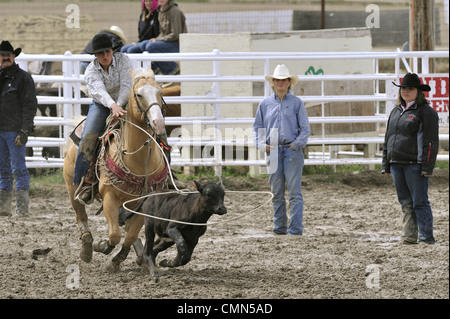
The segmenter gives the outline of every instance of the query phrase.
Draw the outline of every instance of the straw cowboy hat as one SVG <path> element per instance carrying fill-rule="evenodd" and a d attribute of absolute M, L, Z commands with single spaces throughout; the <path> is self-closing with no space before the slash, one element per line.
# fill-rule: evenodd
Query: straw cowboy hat
<path fill-rule="evenodd" d="M 422 91 L 430 91 L 431 87 L 430 86 L 426 84 L 422 84 L 420 79 L 417 74 L 413 73 L 407 73 L 403 78 L 403 79 L 400 85 L 395 84 L 397 83 L 392 82 L 395 86 L 400 87 L 414 87 Z"/>
<path fill-rule="evenodd" d="M 291 75 L 289 71 L 285 65 L 281 64 L 282 65 L 277 65 L 272 76 L 271 75 L 265 76 L 266 80 L 272 85 L 273 85 L 273 80 L 276 79 L 288 79 L 288 77 L 291 81 L 291 85 L 292 87 L 296 85 L 297 84 L 299 80 L 298 76 L 294 75 Z"/>
<path fill-rule="evenodd" d="M 0 45 L 0 54 L 9 54 L 11 53 L 15 55 L 16 57 L 21 53 L 22 49 L 20 48 L 18 48 L 14 50 L 12 46 L 9 41 L 2 41 Z"/>
<path fill-rule="evenodd" d="M 124 46 L 127 43 L 126 38 L 124 34 L 124 31 L 118 26 L 113 25 L 113 26 L 110 27 L 110 29 L 105 29 L 105 31 L 107 31 L 116 35 L 120 38 Z"/>

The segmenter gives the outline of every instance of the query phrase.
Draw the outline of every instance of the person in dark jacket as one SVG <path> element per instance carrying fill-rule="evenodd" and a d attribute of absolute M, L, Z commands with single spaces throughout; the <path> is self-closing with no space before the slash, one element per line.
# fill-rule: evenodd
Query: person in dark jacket
<path fill-rule="evenodd" d="M 388 120 L 383 148 L 382 174 L 392 175 L 398 199 L 403 211 L 403 227 L 402 242 L 406 244 L 416 244 L 418 241 L 431 244 L 436 243 L 433 234 L 433 220 L 432 211 L 428 197 L 429 177 L 432 175 L 436 160 L 439 146 L 439 121 L 437 113 L 428 103 L 423 91 L 431 91 L 430 86 L 423 84 L 417 75 L 413 73 L 408 73 L 404 77 L 400 85 L 394 84 L 399 87 L 399 95 L 397 104 L 391 112 Z"/>
<path fill-rule="evenodd" d="M 25 159 L 26 148 L 25 145 L 28 140 L 28 136 L 33 130 L 33 122 L 37 109 L 37 101 L 34 82 L 30 74 L 23 70 L 15 62 L 15 58 L 21 53 L 21 47 L 14 50 L 9 41 L 2 41 L 0 45 L 0 157 L 0 215 L 11 215 L 12 195 L 14 180 L 15 177 L 16 195 L 16 206 L 19 216 L 29 216 L 29 182 L 30 178 Z"/>
<path fill-rule="evenodd" d="M 144 52 L 146 46 L 150 39 L 155 38 L 159 35 L 158 6 L 158 0 L 142 0 L 142 11 L 139 18 L 138 29 L 138 37 L 139 41 L 137 43 L 133 43 L 126 45 L 121 48 L 121 53 L 140 53 Z"/>

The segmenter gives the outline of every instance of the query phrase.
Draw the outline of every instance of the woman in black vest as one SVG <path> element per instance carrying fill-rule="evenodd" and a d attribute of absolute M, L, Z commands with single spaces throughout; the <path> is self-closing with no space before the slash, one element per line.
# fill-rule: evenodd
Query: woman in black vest
<path fill-rule="evenodd" d="M 429 178 L 432 174 L 435 165 L 439 144 L 439 121 L 437 113 L 428 103 L 423 91 L 431 91 L 430 85 L 422 84 L 418 76 L 413 73 L 408 73 L 404 77 L 400 85 L 394 84 L 399 87 L 399 96 L 397 104 L 391 112 L 388 121 L 383 148 L 382 173 L 392 175 L 397 194 L 403 213 L 403 230 L 402 241 L 406 244 L 415 244 L 419 241 L 430 244 L 435 243 L 433 232 L 433 217 L 428 195 Z"/>
<path fill-rule="evenodd" d="M 142 53 L 150 39 L 155 38 L 159 35 L 158 6 L 158 0 L 142 0 L 142 12 L 140 16 L 138 25 L 139 41 L 135 43 L 128 44 L 121 48 L 121 53 Z"/>

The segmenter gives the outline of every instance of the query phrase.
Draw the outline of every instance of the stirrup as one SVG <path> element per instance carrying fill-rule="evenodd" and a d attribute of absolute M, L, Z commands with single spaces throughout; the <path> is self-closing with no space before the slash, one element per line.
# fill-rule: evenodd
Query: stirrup
<path fill-rule="evenodd" d="M 94 197 L 92 194 L 93 194 L 92 186 L 89 186 L 81 185 L 77 190 L 75 193 L 75 200 L 84 205 L 87 205 L 92 204 L 95 198 Z"/>
<path fill-rule="evenodd" d="M 85 177 L 83 177 L 79 185 L 74 194 L 74 199 L 80 203 L 84 205 L 88 205 L 92 204 L 95 199 L 94 192 L 94 184 L 89 184 L 85 182 Z"/>

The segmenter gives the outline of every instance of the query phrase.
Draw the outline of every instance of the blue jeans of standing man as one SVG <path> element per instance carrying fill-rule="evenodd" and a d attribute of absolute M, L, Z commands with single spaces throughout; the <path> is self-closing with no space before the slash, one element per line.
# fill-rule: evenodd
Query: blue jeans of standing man
<path fill-rule="evenodd" d="M 421 164 L 392 164 L 390 168 L 397 194 L 398 200 L 402 208 L 403 214 L 403 234 L 402 238 L 408 242 L 413 243 L 417 240 L 417 232 L 420 241 L 431 243 L 435 242 L 433 234 L 433 219 L 431 207 L 428 198 L 429 177 L 421 176 Z"/>
<path fill-rule="evenodd" d="M 11 131 L 0 131 L 0 190 L 11 191 L 13 190 L 14 180 L 14 176 L 16 179 L 16 190 L 29 190 L 29 183 L 30 179 L 29 172 L 26 166 L 25 156 L 26 152 L 26 146 L 16 146 L 14 142 L 18 134 L 17 132 Z"/>
<path fill-rule="evenodd" d="M 301 235 L 303 232 L 303 200 L 301 186 L 301 182 L 304 163 L 304 157 L 302 149 L 295 151 L 285 145 L 281 145 L 271 150 L 268 155 L 269 177 L 270 186 L 274 197 L 272 201 L 274 212 L 274 233 L 279 234 Z M 285 197 L 286 185 L 288 193 L 290 208 L 290 221 L 288 226 L 288 221 Z M 277 161 L 275 167 L 273 161 Z"/>
<path fill-rule="evenodd" d="M 145 51 L 152 53 L 179 53 L 179 46 L 177 42 L 161 41 L 152 42 L 148 41 L 145 46 Z M 176 67 L 177 66 L 175 62 L 152 62 L 152 68 L 155 72 L 158 68 L 162 73 L 166 75 L 170 74 L 175 71 Z"/>
<path fill-rule="evenodd" d="M 74 184 L 79 185 L 82 179 L 87 173 L 92 160 L 93 160 L 95 153 L 95 149 L 100 135 L 104 130 L 106 124 L 106 120 L 110 114 L 110 109 L 94 101 L 93 101 L 89 108 L 81 137 L 80 143 L 76 159 L 74 173 Z"/>

